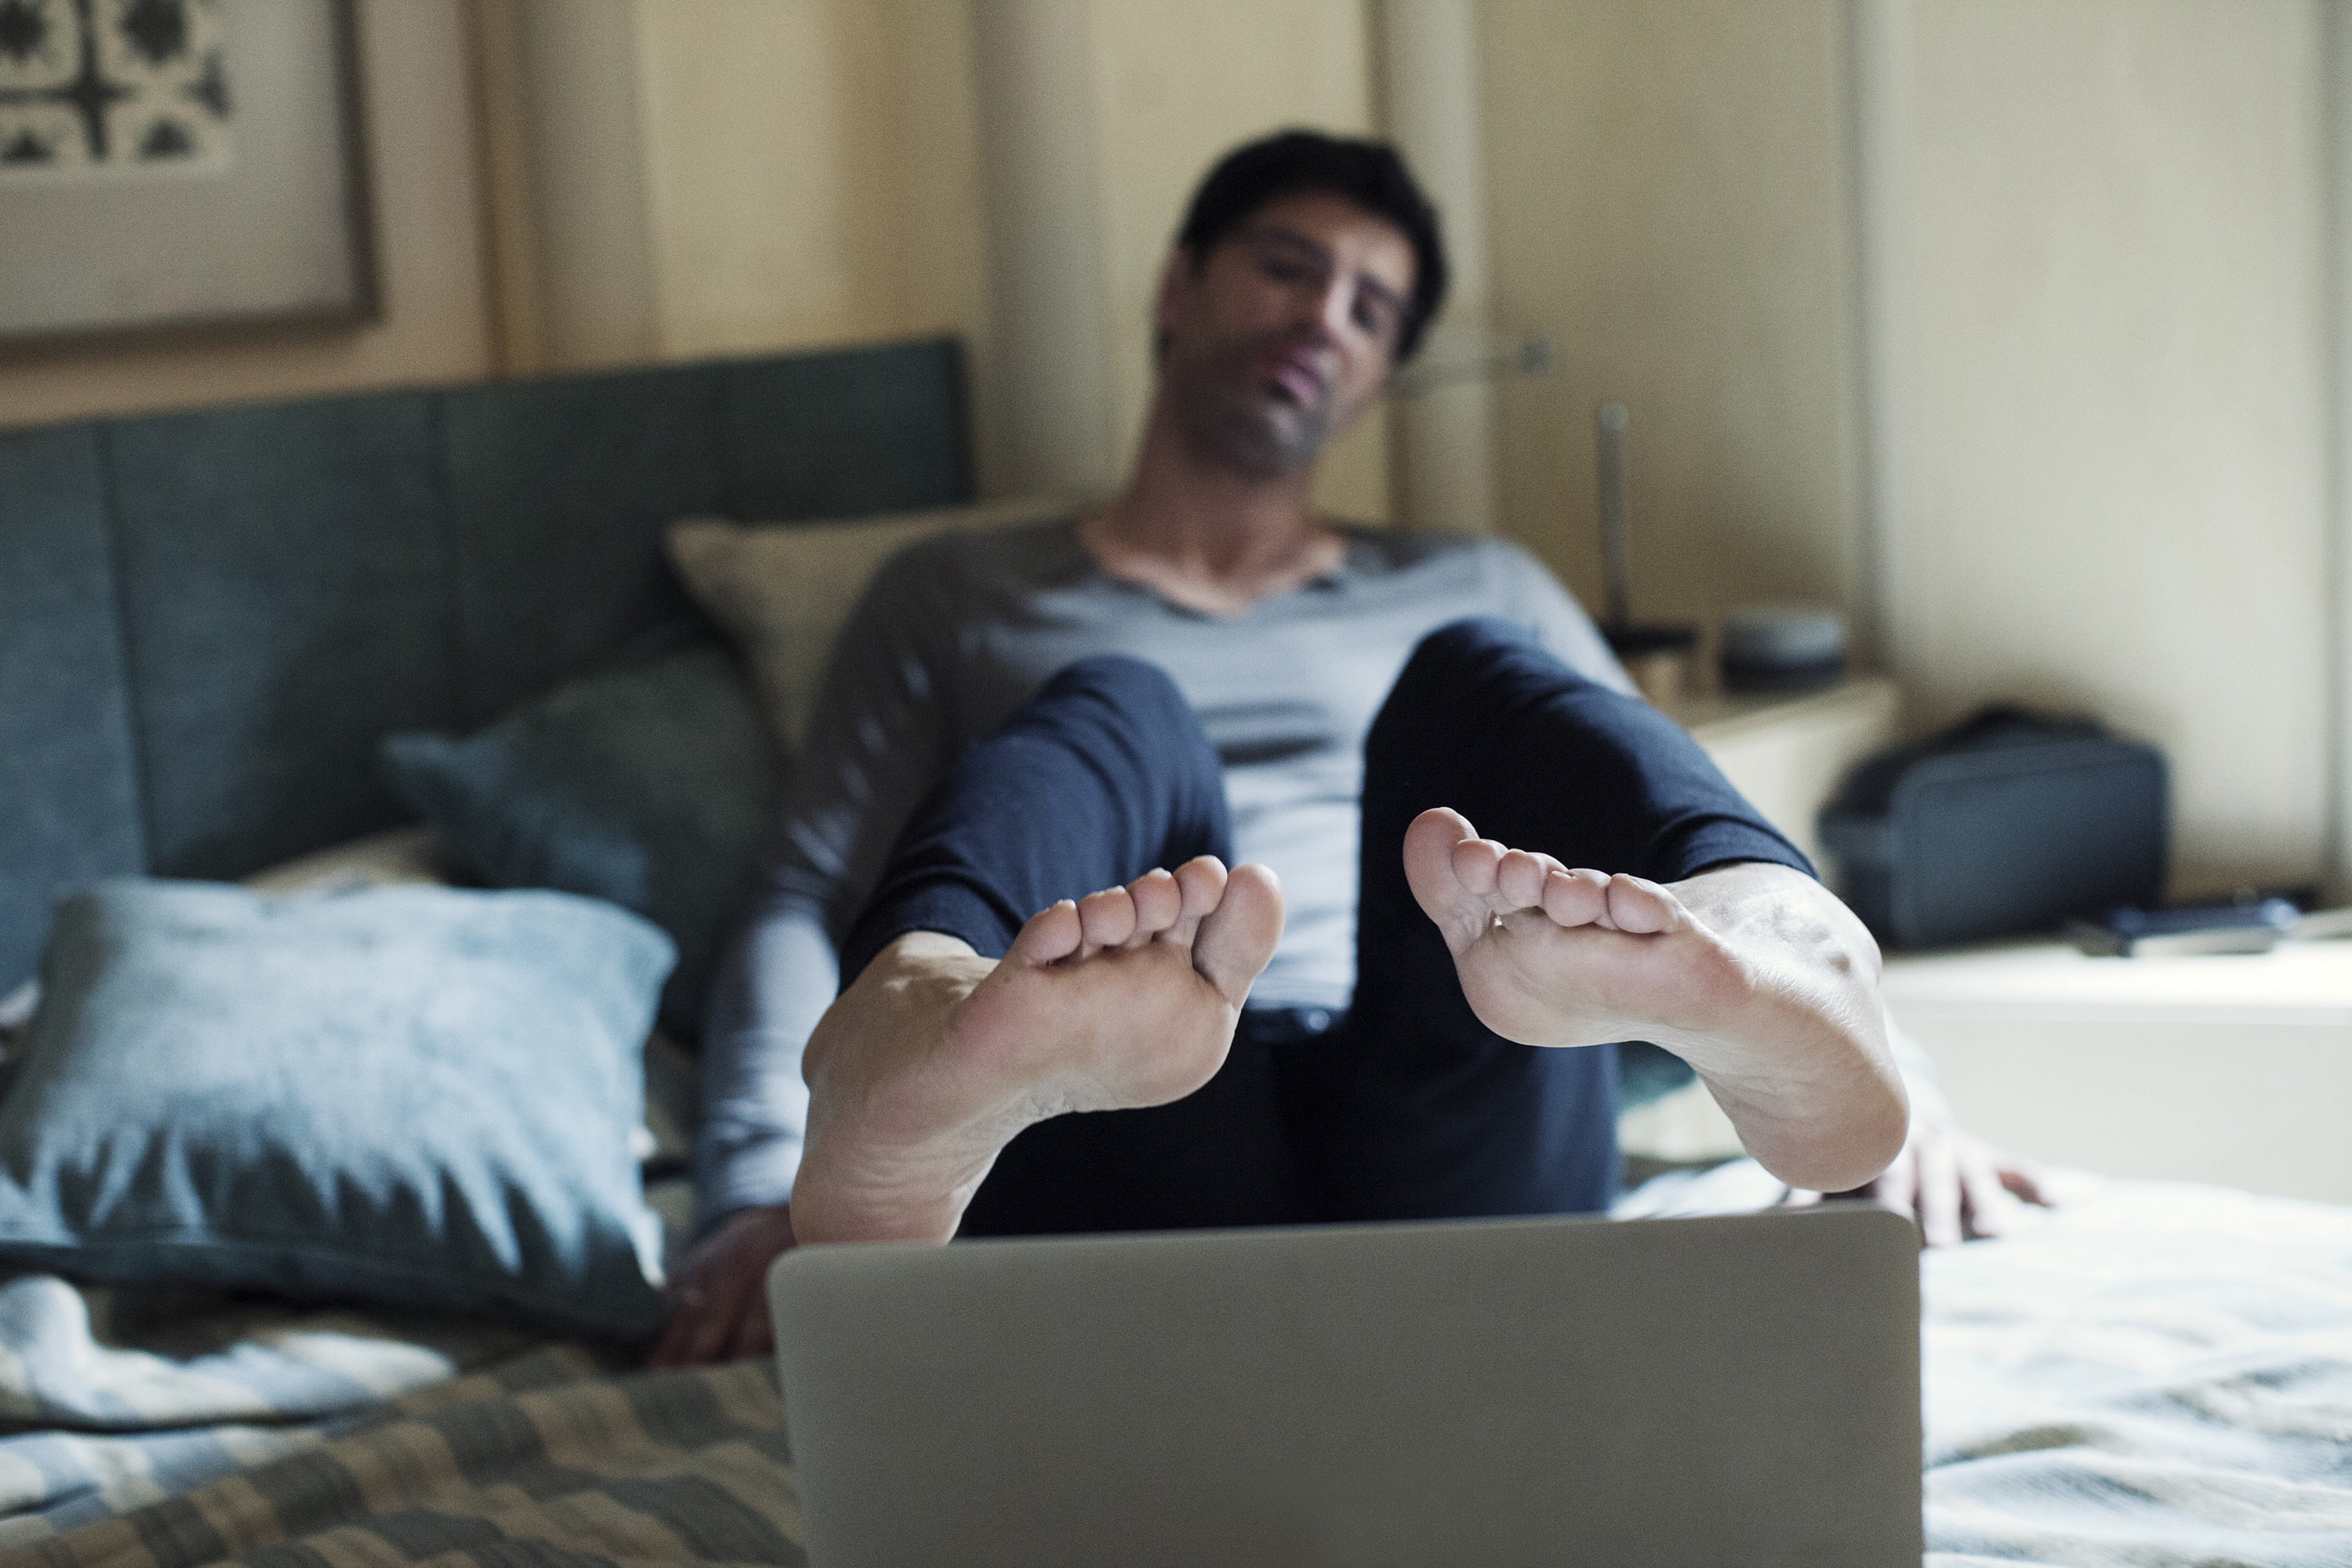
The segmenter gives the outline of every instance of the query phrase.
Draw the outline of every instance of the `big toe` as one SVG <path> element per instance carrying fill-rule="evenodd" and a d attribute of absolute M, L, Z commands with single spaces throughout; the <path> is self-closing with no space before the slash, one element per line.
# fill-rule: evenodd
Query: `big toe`
<path fill-rule="evenodd" d="M 1661 934 L 1679 931 L 1693 922 L 1679 900 L 1667 889 L 1653 881 L 1621 873 L 1610 879 L 1605 895 L 1610 922 L 1619 930 L 1638 934 Z"/>
<path fill-rule="evenodd" d="M 1402 849 L 1403 864 L 1409 884 L 1416 900 L 1456 950 L 1477 934 L 1491 920 L 1490 900 L 1464 883 L 1454 863 L 1456 847 L 1478 837 L 1469 819 L 1451 808 L 1436 807 L 1422 812 L 1407 828 Z"/>
<path fill-rule="evenodd" d="M 1244 1002 L 1253 983 L 1269 962 L 1280 935 L 1284 919 L 1284 901 L 1279 881 L 1272 870 L 1262 865 L 1251 864 L 1234 868 L 1228 875 L 1219 905 L 1202 919 L 1192 948 L 1193 967 L 1237 1007 Z"/>

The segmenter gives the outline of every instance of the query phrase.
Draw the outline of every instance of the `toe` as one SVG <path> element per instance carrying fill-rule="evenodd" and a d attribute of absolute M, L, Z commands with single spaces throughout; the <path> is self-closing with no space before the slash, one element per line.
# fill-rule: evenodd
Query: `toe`
<path fill-rule="evenodd" d="M 1552 921 L 1566 928 L 1600 922 L 1608 910 L 1610 879 L 1607 874 L 1588 868 L 1551 872 L 1546 879 L 1541 904 Z"/>
<path fill-rule="evenodd" d="M 1053 963 L 1079 952 L 1083 939 L 1083 930 L 1076 905 L 1066 899 L 1038 912 L 1023 926 L 1007 952 L 1005 963 L 1034 966 Z"/>
<path fill-rule="evenodd" d="M 1192 946 L 1192 965 L 1237 1008 L 1245 999 L 1250 987 L 1270 959 L 1282 930 L 1284 903 L 1278 878 L 1265 866 L 1252 864 L 1236 868 L 1225 880 L 1220 903 L 1202 921 Z"/>
<path fill-rule="evenodd" d="M 1188 945 L 1193 942 L 1202 920 L 1219 907 L 1228 882 L 1228 873 L 1221 860 L 1212 856 L 1202 856 L 1185 863 L 1173 873 L 1181 893 L 1179 916 L 1161 935 L 1166 940 Z"/>
<path fill-rule="evenodd" d="M 1441 807 L 1423 812 L 1409 826 L 1402 847 L 1403 864 L 1410 888 L 1421 908 L 1439 928 L 1451 949 L 1458 954 L 1492 920 L 1484 889 L 1491 888 L 1492 866 L 1471 823 L 1458 812 Z M 1461 870 L 1465 851 L 1475 875 L 1479 872 L 1484 860 L 1484 888 L 1466 886 Z"/>
<path fill-rule="evenodd" d="M 1082 927 L 1084 948 L 1087 952 L 1122 945 L 1133 935 L 1138 922 L 1133 900 L 1126 888 L 1116 888 L 1086 896 L 1076 906 Z"/>
<path fill-rule="evenodd" d="M 1480 900 L 1491 898 L 1496 890 L 1496 879 L 1502 860 L 1507 850 L 1498 841 L 1473 837 L 1454 846 L 1449 860 L 1454 875 L 1465 893 Z"/>
<path fill-rule="evenodd" d="M 1133 904 L 1135 915 L 1134 933 L 1129 940 L 1129 945 L 1139 945 L 1172 928 L 1182 912 L 1183 892 L 1174 874 L 1161 868 L 1155 868 L 1129 885 L 1128 891 Z"/>
<path fill-rule="evenodd" d="M 1503 854 L 1496 866 L 1496 894 L 1507 907 L 1516 909 L 1537 907 L 1541 904 L 1547 878 L 1559 862 L 1523 850 L 1510 849 Z"/>
<path fill-rule="evenodd" d="M 1679 929 L 1689 918 L 1677 899 L 1659 883 L 1621 873 L 1609 880 L 1607 899 L 1608 922 L 1622 931 L 1643 934 L 1654 934 Z"/>
<path fill-rule="evenodd" d="M 1435 808 L 1421 813 L 1408 827 L 1402 846 L 1402 858 L 1408 882 L 1425 912 L 1443 925 L 1462 896 L 1451 864 L 1454 846 L 1475 836 L 1475 828 L 1461 815 L 1447 808 Z"/>

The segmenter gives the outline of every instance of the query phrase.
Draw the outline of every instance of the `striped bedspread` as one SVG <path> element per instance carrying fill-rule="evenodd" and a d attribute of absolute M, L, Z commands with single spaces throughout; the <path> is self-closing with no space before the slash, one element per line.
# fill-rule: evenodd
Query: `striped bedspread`
<path fill-rule="evenodd" d="M 396 1563 L 555 1565 L 564 1563 L 800 1563 L 799 1531 L 774 1382 L 762 1363 L 690 1372 L 614 1376 L 580 1348 L 558 1344 L 399 1396 L 337 1436 L 303 1444 L 252 1468 L 60 1535 L 37 1537 L 0 1550 L 0 1563 L 94 1568 L 154 1568 L 235 1560 L 339 1568 L 376 1568 Z"/>
<path fill-rule="evenodd" d="M 383 1408 L 384 1401 L 446 1384 L 454 1375 L 506 1363 L 535 1342 L 528 1335 L 475 1320 L 309 1309 L 187 1289 L 114 1289 L 75 1286 L 51 1275 L 27 1274 L 0 1282 L 0 1549 L 132 1510 L 233 1472 L 256 1470 L 290 1454 L 313 1448 Z"/>
<path fill-rule="evenodd" d="M 407 1341 L 371 1338 L 373 1326 L 273 1320 L 260 1312 L 226 1350 L 216 1337 L 179 1358 L 147 1349 L 145 1394 L 111 1407 L 97 1390 L 116 1379 L 104 1345 L 75 1384 L 1 1362 L 0 1409 L 15 1417 L 82 1400 L 78 1430 L 0 1437 L 0 1484 L 15 1514 L 0 1523 L 0 1568 L 160 1568 L 232 1559 L 313 1568 L 802 1561 L 794 1496 L 774 1384 L 764 1362 L 688 1373 L 632 1373 L 579 1345 L 499 1346 L 479 1328 Z M 2120 1568 L 2352 1565 L 2352 1211 L 2204 1189 L 2081 1179 L 2068 1184 L 2068 1205 L 2016 1237 L 1927 1258 L 1927 1542 L 1935 1568 L 2002 1562 Z M 181 1375 L 211 1377 L 217 1399 L 247 1399 L 243 1419 L 174 1433 L 124 1430 L 195 1387 Z M 44 1299 L 23 1310 L 73 1314 L 57 1281 L 18 1280 L 0 1290 L 0 1342 L 22 1348 L 16 1291 Z M 164 1440 L 213 1446 L 184 1471 L 166 1450 L 140 1450 L 93 1488 L 94 1468 L 47 1444 L 82 1445 L 83 1456 Z M 333 1406 L 303 1367 L 335 1370 L 350 1403 Z M 418 1349 L 406 1372 L 385 1373 L 394 1342 Z M 1734 1176 L 1713 1193 L 1761 1191 Z M 437 1356 L 451 1371 L 412 1382 Z"/>

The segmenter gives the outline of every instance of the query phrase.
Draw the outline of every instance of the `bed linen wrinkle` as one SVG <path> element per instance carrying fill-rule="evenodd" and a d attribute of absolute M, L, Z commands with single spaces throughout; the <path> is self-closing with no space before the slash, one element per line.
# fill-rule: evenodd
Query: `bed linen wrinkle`
<path fill-rule="evenodd" d="M 2239 1563 L 2277 1568 L 2342 1568 L 2352 1561 L 2352 1210 L 2193 1186 L 2075 1177 L 2064 1184 L 2065 1207 L 2006 1240 L 1925 1258 L 1927 1534 L 1936 1568 L 1999 1561 L 2100 1568 L 2212 1568 Z"/>
<path fill-rule="evenodd" d="M 2024 1563 L 2057 1568 L 2347 1568 L 2352 1545 L 2352 1210 L 2190 1187 L 2069 1177 L 2063 1207 L 2000 1240 L 1924 1258 L 1927 1568 Z M 0 1568 L 185 1568 L 217 1561 L 338 1568 L 501 1568 L 505 1564 L 802 1563 L 802 1526 L 773 1375 L 764 1360 L 662 1373 L 627 1373 L 614 1352 L 544 1342 L 402 1392 L 373 1409 L 274 1428 L 240 1426 L 247 1463 L 195 1486 L 203 1464 L 152 1443 L 199 1444 L 212 1433 L 35 1435 L 46 1450 L 0 1439 L 0 1483 L 18 1514 L 0 1521 Z"/>
<path fill-rule="evenodd" d="M 241 1421 L 290 1421 L 362 1410 L 385 1398 L 508 1356 L 533 1342 L 529 1334 L 484 1320 L 453 1315 L 291 1307 L 282 1302 L 187 1287 L 80 1287 L 53 1275 L 26 1274 L 0 1279 L 0 1433 L 27 1429 L 146 1432 Z"/>

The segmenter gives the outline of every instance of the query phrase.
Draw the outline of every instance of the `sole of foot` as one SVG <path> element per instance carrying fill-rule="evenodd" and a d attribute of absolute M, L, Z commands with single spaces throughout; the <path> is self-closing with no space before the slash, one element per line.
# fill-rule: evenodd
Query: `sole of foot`
<path fill-rule="evenodd" d="M 796 1234 L 803 1241 L 948 1238 L 999 1152 L 1024 1128 L 1055 1115 L 1163 1104 L 1193 1092 L 1223 1066 L 1243 1004 L 1280 935 L 1284 908 L 1278 879 L 1264 866 L 1225 867 L 1208 857 L 1040 911 L 1024 924 L 1003 960 L 991 963 L 956 939 L 920 931 L 898 938 L 838 998 L 813 1036 L 803 1063 L 811 1091 L 808 1141 L 792 1205 Z"/>
<path fill-rule="evenodd" d="M 1750 1152 L 1793 1186 L 1856 1185 L 1876 1174 L 1900 1148 L 1908 1116 L 1904 1094 L 1886 1046 L 1876 946 L 1858 920 L 1813 879 L 1777 863 L 1733 864 L 1672 885 L 1579 867 L 1482 837 L 1462 814 L 1438 807 L 1411 825 L 1402 849 L 1409 885 L 1451 950 L 1465 998 L 1479 1019 L 1502 1037 L 1532 1046 L 1572 1047 L 1631 1039 L 1654 1041 L 1689 1060 L 1737 1127 Z"/>
<path fill-rule="evenodd" d="M 1502 1037 L 1529 1045 L 1576 1047 L 1673 1031 L 1706 1031 L 1749 1002 L 1753 980 L 1741 958 L 1664 885 L 1633 876 L 1565 866 L 1556 858 L 1483 838 L 1461 814 L 1441 807 L 1421 814 L 1407 831 L 1403 852 L 1408 880 L 1418 902 L 1444 936 L 1473 1012 Z"/>

